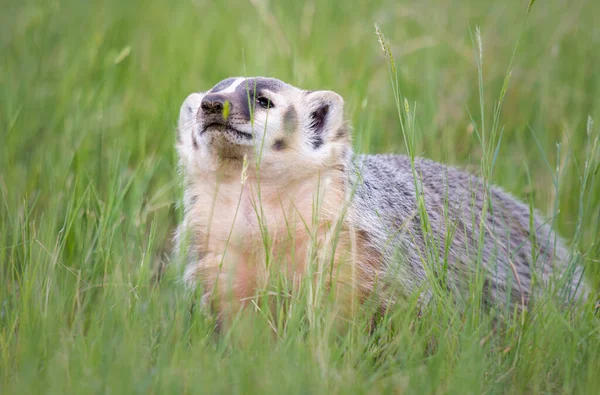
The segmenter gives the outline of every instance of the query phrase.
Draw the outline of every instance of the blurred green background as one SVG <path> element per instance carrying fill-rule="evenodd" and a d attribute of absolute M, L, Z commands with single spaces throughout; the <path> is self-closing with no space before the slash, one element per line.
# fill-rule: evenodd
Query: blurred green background
<path fill-rule="evenodd" d="M 377 22 L 393 46 L 402 93 L 416 105 L 417 152 L 425 157 L 477 171 L 482 154 L 469 114 L 480 123 L 476 55 L 471 35 L 479 25 L 483 40 L 483 83 L 488 127 L 528 6 L 525 0 L 483 1 L 479 0 L 397 1 L 382 0 L 281 2 L 262 0 L 238 1 L 3 1 L 0 17 L 0 229 L 1 378 L 8 391 L 47 391 L 108 390 L 100 384 L 112 374 L 124 374 L 111 389 L 117 392 L 147 391 L 149 387 L 134 387 L 141 381 L 156 384 L 160 365 L 167 376 L 186 360 L 185 375 L 194 369 L 186 363 L 208 357 L 197 349 L 188 355 L 184 343 L 174 346 L 156 333 L 187 333 L 185 305 L 173 274 L 149 316 L 138 316 L 139 304 L 159 297 L 147 286 L 156 266 L 170 259 L 171 236 L 180 214 L 176 203 L 181 197 L 174 146 L 178 108 L 191 91 L 205 90 L 229 75 L 274 76 L 304 89 L 333 89 L 345 97 L 347 114 L 354 126 L 354 145 L 358 152 L 405 152 L 385 60 L 372 25 Z M 586 129 L 589 115 L 600 122 L 600 3 L 594 0 L 537 0 L 522 33 L 501 118 L 503 133 L 493 181 L 520 198 L 531 199 L 543 214 L 552 214 L 558 197 L 557 230 L 569 240 L 578 231 L 589 281 L 598 285 L 600 187 L 596 181 L 580 195 L 589 141 Z M 463 366 L 449 356 L 458 350 L 451 347 L 443 364 L 425 367 L 439 373 L 429 381 L 410 381 L 405 375 L 417 370 L 385 372 L 391 387 L 372 387 L 378 368 L 353 374 L 351 362 L 331 371 L 321 367 L 328 357 L 304 356 L 312 363 L 295 378 L 260 387 L 251 379 L 235 391 L 252 388 L 273 391 L 296 388 L 298 393 L 323 390 L 341 391 L 347 385 L 359 392 L 377 388 L 460 392 L 460 377 L 473 392 L 586 390 L 599 384 L 593 374 L 593 356 L 559 359 L 582 339 L 574 339 L 519 371 L 515 366 L 524 356 L 494 355 L 481 366 L 499 366 L 497 374 L 476 370 L 482 358 L 469 354 Z M 253 361 L 238 354 L 230 371 L 219 345 L 209 371 L 238 377 L 272 373 L 273 362 L 293 376 L 299 361 L 283 362 L 267 353 Z M 191 389 L 174 379 L 163 391 L 185 392 Z M 155 333 L 156 348 L 133 345 Z M 588 347 L 600 346 L 597 326 L 587 342 Z M 551 179 L 558 168 L 561 172 L 558 195 Z M 164 322 L 173 322 L 183 332 L 167 332 Z M 274 354 L 285 360 L 286 349 Z M 594 328 L 593 319 L 581 328 Z M 599 133 L 595 125 L 590 141 Z"/>
<path fill-rule="evenodd" d="M 348 117 L 353 120 L 355 145 L 359 152 L 401 152 L 403 148 L 385 60 L 375 37 L 373 23 L 377 22 L 394 47 L 403 95 L 417 103 L 418 152 L 433 159 L 461 165 L 479 164 L 479 151 L 468 114 L 479 112 L 475 52 L 469 31 L 480 25 L 483 37 L 484 83 L 488 115 L 498 94 L 527 9 L 528 1 L 465 1 L 273 2 L 255 0 L 230 3 L 205 1 L 129 2 L 12 2 L 4 6 L 0 35 L 2 44 L 1 111 L 3 129 L 2 168 L 12 205 L 27 195 L 40 194 L 39 209 L 63 191 L 68 174 L 86 174 L 100 188 L 107 167 L 117 166 L 124 171 L 148 160 L 153 168 L 152 188 L 160 188 L 174 175 L 174 129 L 179 106 L 188 93 L 208 88 L 231 75 L 262 75 L 276 77 L 306 89 L 333 89 L 345 97 Z M 551 175 L 544 158 L 555 168 L 558 142 L 565 157 L 570 149 L 579 160 L 584 154 L 586 117 L 600 118 L 598 65 L 600 61 L 600 28 L 594 21 L 600 8 L 595 2 L 551 0 L 537 3 L 523 32 L 501 121 L 505 129 L 494 181 L 520 197 L 535 192 L 537 207 L 551 213 Z M 572 160 L 562 183 L 560 231 L 566 236 L 573 232 L 578 203 L 578 179 Z M 172 201 L 177 193 L 171 193 L 162 202 Z M 587 220 L 597 224 L 598 216 Z M 526 178 L 529 167 L 531 186 Z"/>

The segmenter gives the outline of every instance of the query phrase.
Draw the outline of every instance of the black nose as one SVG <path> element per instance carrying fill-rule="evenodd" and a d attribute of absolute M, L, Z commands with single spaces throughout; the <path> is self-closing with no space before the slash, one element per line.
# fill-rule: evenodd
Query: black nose
<path fill-rule="evenodd" d="M 205 114 L 222 114 L 224 107 L 225 103 L 225 99 L 222 95 L 216 94 L 208 94 L 202 99 L 201 106 L 202 109 Z"/>

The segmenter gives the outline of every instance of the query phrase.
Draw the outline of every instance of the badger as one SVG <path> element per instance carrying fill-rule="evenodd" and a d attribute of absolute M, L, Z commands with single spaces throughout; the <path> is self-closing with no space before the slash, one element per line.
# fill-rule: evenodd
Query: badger
<path fill-rule="evenodd" d="M 338 93 L 326 90 L 303 90 L 273 78 L 250 78 L 236 77 L 223 80 L 207 91 L 189 94 L 180 109 L 176 147 L 184 183 L 183 218 L 175 235 L 177 249 L 185 258 L 184 282 L 193 288 L 201 284 L 202 299 L 224 319 L 240 311 L 261 294 L 269 293 L 270 280 L 276 276 L 295 286 L 303 280 L 324 282 L 324 289 L 333 292 L 341 314 L 352 313 L 358 304 L 371 300 L 384 309 L 399 300 L 417 294 L 421 303 L 430 300 L 434 287 L 441 287 L 461 299 L 472 297 L 474 279 L 480 278 L 479 297 L 489 307 L 526 309 L 540 288 L 560 287 L 563 302 L 587 298 L 581 269 L 568 263 L 569 253 L 564 241 L 552 231 L 550 224 L 526 205 L 494 185 L 487 187 L 482 179 L 465 171 L 422 158 L 388 154 L 362 155 L 353 153 L 350 124 L 344 118 L 344 101 Z"/>

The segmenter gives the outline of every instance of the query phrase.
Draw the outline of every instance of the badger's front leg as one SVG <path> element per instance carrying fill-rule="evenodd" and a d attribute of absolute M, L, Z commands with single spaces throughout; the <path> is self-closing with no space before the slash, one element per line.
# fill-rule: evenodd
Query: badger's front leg
<path fill-rule="evenodd" d="M 246 261 L 242 255 L 228 251 L 225 255 L 211 252 L 203 254 L 198 261 L 188 264 L 184 276 L 184 281 L 192 287 L 202 286 L 202 305 L 210 308 L 216 313 L 219 322 L 232 319 L 254 297 L 257 273 Z"/>

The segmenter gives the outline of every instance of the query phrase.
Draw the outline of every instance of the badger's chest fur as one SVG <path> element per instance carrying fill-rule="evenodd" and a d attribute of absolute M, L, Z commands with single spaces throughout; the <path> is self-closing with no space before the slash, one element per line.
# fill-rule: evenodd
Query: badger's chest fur
<path fill-rule="evenodd" d="M 326 248 L 326 239 L 335 238 L 343 243 L 348 240 L 346 230 L 334 234 L 341 215 L 344 202 L 343 186 L 340 174 L 319 174 L 282 186 L 267 182 L 258 182 L 254 176 L 247 178 L 242 185 L 240 177 L 225 180 L 206 176 L 201 184 L 191 186 L 186 193 L 190 195 L 190 203 L 186 210 L 188 241 L 196 252 L 195 257 L 186 270 L 185 281 L 191 286 L 201 281 L 206 291 L 219 298 L 222 308 L 236 308 L 252 301 L 257 293 L 274 292 L 268 287 L 274 276 L 283 275 L 292 286 L 297 286 L 307 269 L 307 264 L 318 259 L 319 249 Z"/>
<path fill-rule="evenodd" d="M 383 308 L 404 294 L 420 291 L 426 301 L 428 297 L 427 277 L 434 265 L 446 267 L 447 287 L 463 295 L 474 272 L 480 269 L 485 277 L 482 298 L 489 305 L 508 303 L 525 308 L 534 294 L 535 277 L 545 286 L 555 277 L 560 277 L 571 295 L 585 297 L 586 291 L 579 283 L 582 271 L 576 270 L 566 279 L 566 249 L 547 224 L 535 214 L 531 218 L 527 206 L 497 188 L 489 190 L 494 215 L 482 216 L 485 194 L 480 180 L 462 171 L 418 158 L 415 170 L 421 186 L 420 193 L 415 189 L 413 170 L 408 158 L 402 156 L 376 155 L 355 156 L 352 152 L 348 127 L 343 117 L 343 99 L 332 91 L 305 91 L 271 78 L 228 78 L 204 93 L 194 93 L 187 98 L 180 111 L 177 146 L 185 182 L 184 218 L 176 237 L 178 248 L 187 258 L 185 281 L 190 286 L 202 285 L 205 299 L 224 319 L 250 303 L 261 294 L 278 291 L 268 288 L 275 276 L 285 280 L 294 288 L 308 274 L 315 282 L 327 271 L 336 275 L 324 284 L 328 290 L 334 281 L 340 311 L 347 312 L 376 292 Z M 424 235 L 416 198 L 423 192 L 430 233 Z"/>

